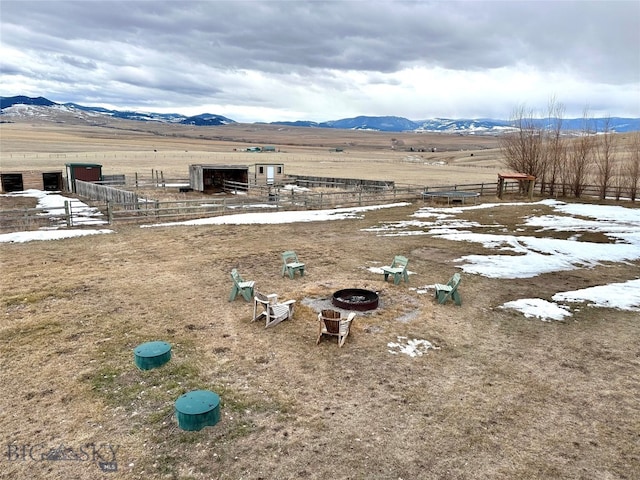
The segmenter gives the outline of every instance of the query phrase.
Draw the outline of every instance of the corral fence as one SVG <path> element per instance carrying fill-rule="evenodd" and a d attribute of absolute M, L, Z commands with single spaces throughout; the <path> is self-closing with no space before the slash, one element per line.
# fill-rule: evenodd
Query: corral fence
<path fill-rule="evenodd" d="M 95 201 L 102 201 L 125 205 L 136 205 L 139 201 L 137 193 L 130 191 L 116 188 L 112 186 L 78 180 L 75 180 L 76 193 L 80 196 Z"/>
<path fill-rule="evenodd" d="M 324 187 L 349 189 L 353 189 L 367 191 L 376 191 L 393 190 L 395 186 L 395 182 L 391 181 L 372 180 L 348 178 L 330 177 L 326 177 L 295 175 L 288 175 L 289 179 L 298 186 L 311 188 Z"/>
<path fill-rule="evenodd" d="M 152 170 L 151 173 L 146 175 L 139 172 L 136 172 L 130 175 L 120 174 L 102 175 L 102 180 L 96 183 L 107 186 L 115 186 L 130 189 L 163 188 L 186 187 L 191 183 L 189 177 L 183 177 L 178 174 L 172 173 L 166 174 L 160 170 Z"/>
<path fill-rule="evenodd" d="M 0 210 L 0 230 L 5 232 L 20 231 L 26 231 L 44 229 L 55 229 L 63 227 L 73 227 L 78 225 L 80 221 L 75 221 L 77 212 L 73 212 L 72 202 L 66 200 L 63 206 L 55 208 L 29 208 L 6 210 Z"/>
<path fill-rule="evenodd" d="M 373 186 L 369 184 L 365 189 L 353 184 L 350 189 L 343 190 L 344 186 L 330 180 L 323 181 L 306 179 L 302 184 L 308 186 L 314 180 L 319 187 L 335 187 L 320 192 L 298 188 L 303 185 L 258 186 L 249 188 L 247 184 L 229 185 L 229 190 L 235 194 L 212 195 L 196 199 L 185 199 L 165 201 L 144 198 L 136 192 L 75 180 L 83 201 L 103 214 L 101 218 L 111 224 L 128 223 L 154 223 L 185 220 L 240 213 L 304 210 L 362 206 L 390 203 L 422 201 L 426 202 L 465 203 L 465 197 L 496 197 L 498 182 L 429 187 L 414 185 L 402 185 L 394 184 Z M 28 208 L 8 210 L 0 210 L 0 231 L 34 230 L 45 227 L 78 226 L 82 224 L 72 211 L 70 202 L 66 202 L 65 207 L 53 211 L 42 208 Z M 527 197 L 518 181 L 506 181 L 503 188 L 503 198 L 513 195 Z M 600 186 L 585 184 L 581 198 L 594 200 L 600 197 Z M 608 200 L 629 201 L 628 192 L 612 187 L 607 193 Z M 534 194 L 544 197 L 550 196 L 540 192 L 540 185 L 536 185 Z M 461 196 L 450 193 L 460 192 Z"/>
<path fill-rule="evenodd" d="M 114 223 L 130 221 L 141 222 L 171 221 L 181 219 L 200 218 L 210 216 L 243 213 L 303 210 L 362 206 L 414 200 L 421 197 L 422 187 L 400 188 L 384 191 L 363 191 L 359 190 L 315 193 L 293 189 L 270 188 L 259 188 L 257 194 L 249 193 L 221 197 L 213 196 L 209 199 L 163 201 L 153 200 L 141 200 L 136 204 L 120 204 L 107 202 L 106 211 L 110 222 Z"/>

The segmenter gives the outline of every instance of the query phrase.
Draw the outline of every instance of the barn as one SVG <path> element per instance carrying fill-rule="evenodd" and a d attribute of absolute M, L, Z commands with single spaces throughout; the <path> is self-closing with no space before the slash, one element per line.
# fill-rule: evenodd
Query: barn
<path fill-rule="evenodd" d="M 87 182 L 97 182 L 102 181 L 102 165 L 89 163 L 69 163 L 65 165 L 66 167 L 67 189 L 70 192 L 76 192 L 75 184 L 75 180 L 79 180 Z"/>
<path fill-rule="evenodd" d="M 257 163 L 251 166 L 247 165 L 217 165 L 195 164 L 189 166 L 189 170 L 190 188 L 196 191 L 206 193 L 214 193 L 223 191 L 227 188 L 237 189 L 248 188 L 252 186 L 271 185 L 283 183 L 284 177 L 284 163 Z"/>
<path fill-rule="evenodd" d="M 0 172 L 0 192 L 6 193 L 22 191 L 32 189 L 47 191 L 63 191 L 64 185 L 62 171 L 35 171 L 4 172 Z"/>
<path fill-rule="evenodd" d="M 226 182 L 248 185 L 249 181 L 249 166 L 243 165 L 213 165 L 195 164 L 189 166 L 189 171 L 190 187 L 195 191 L 206 193 L 215 193 L 224 191 Z"/>

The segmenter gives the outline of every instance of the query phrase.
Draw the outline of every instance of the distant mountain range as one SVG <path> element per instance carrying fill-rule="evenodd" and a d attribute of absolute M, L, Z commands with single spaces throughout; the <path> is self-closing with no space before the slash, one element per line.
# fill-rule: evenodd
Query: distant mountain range
<path fill-rule="evenodd" d="M 299 127 L 326 128 L 391 132 L 431 132 L 469 134 L 497 134 L 514 130 L 510 121 L 484 118 L 474 119 L 446 119 L 442 118 L 414 121 L 402 117 L 390 116 L 359 116 L 357 117 L 323 122 L 301 121 L 289 122 L 285 121 L 268 123 L 272 125 Z M 42 97 L 12 96 L 14 97 L 0 97 L 1 116 L 3 120 L 19 115 L 37 115 L 35 108 L 53 109 L 73 114 L 95 116 L 103 115 L 115 118 L 140 121 L 172 123 L 199 126 L 216 126 L 232 124 L 237 122 L 221 115 L 207 113 L 193 116 L 184 115 L 112 110 L 99 107 L 90 107 L 71 103 L 59 104 Z M 635 131 L 640 131 L 640 118 L 609 117 L 611 118 L 590 118 L 590 128 L 603 132 L 607 121 L 610 130 L 621 133 Z M 583 118 L 563 119 L 562 126 L 565 131 L 580 131 L 583 126 Z M 548 119 L 539 119 L 539 126 L 544 126 Z M 42 115 L 47 115 L 47 110 L 43 110 Z"/>

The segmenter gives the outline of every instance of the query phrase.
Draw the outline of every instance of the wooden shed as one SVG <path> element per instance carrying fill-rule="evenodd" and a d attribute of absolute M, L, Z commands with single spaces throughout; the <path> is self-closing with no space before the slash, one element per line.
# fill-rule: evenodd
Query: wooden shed
<path fill-rule="evenodd" d="M 63 191 L 64 185 L 62 171 L 20 171 L 16 172 L 0 172 L 0 191 L 4 193 L 23 191 L 29 189 L 48 191 Z"/>
<path fill-rule="evenodd" d="M 273 185 L 276 183 L 282 183 L 284 176 L 284 164 L 280 163 L 256 163 L 254 166 L 254 177 L 253 179 L 256 185 Z"/>
<path fill-rule="evenodd" d="M 67 190 L 76 193 L 75 180 L 79 180 L 89 182 L 97 182 L 102 181 L 102 165 L 89 163 L 67 163 L 66 168 Z"/>
<path fill-rule="evenodd" d="M 213 165 L 195 164 L 189 166 L 190 187 L 195 191 L 206 193 L 223 192 L 226 186 L 228 188 L 230 183 L 237 186 L 244 185 L 247 189 L 249 181 L 249 166 L 243 165 Z"/>

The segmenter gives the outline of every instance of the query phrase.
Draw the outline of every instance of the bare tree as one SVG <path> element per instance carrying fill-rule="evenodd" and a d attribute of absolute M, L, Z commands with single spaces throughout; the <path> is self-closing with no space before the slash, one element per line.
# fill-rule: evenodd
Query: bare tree
<path fill-rule="evenodd" d="M 504 160 L 504 165 L 516 172 L 536 176 L 540 176 L 543 170 L 543 150 L 542 146 L 544 137 L 542 128 L 537 125 L 532 111 L 525 111 L 524 105 L 515 109 L 512 115 L 511 120 L 512 125 L 516 128 L 516 132 L 503 135 L 500 139 L 500 147 Z"/>
<path fill-rule="evenodd" d="M 629 193 L 631 200 L 635 202 L 638 197 L 640 186 L 640 132 L 634 132 L 628 147 L 629 157 L 625 165 L 623 176 L 626 178 Z"/>
<path fill-rule="evenodd" d="M 565 108 L 563 104 L 557 102 L 555 97 L 550 99 L 548 106 L 548 114 L 547 137 L 545 143 L 544 168 L 541 188 L 543 192 L 547 190 L 550 195 L 554 195 L 558 183 L 562 177 L 562 170 L 566 168 L 567 145 L 562 133 L 562 128 Z"/>
<path fill-rule="evenodd" d="M 610 126 L 610 118 L 606 118 L 602 133 L 596 137 L 595 148 L 596 178 L 599 189 L 599 198 L 605 200 L 607 192 L 612 182 L 614 170 L 615 135 Z"/>
<path fill-rule="evenodd" d="M 580 137 L 573 142 L 568 155 L 568 171 L 569 187 L 573 195 L 577 198 L 581 198 L 588 176 L 588 167 L 592 157 L 595 146 L 595 133 L 591 124 L 586 108 L 583 117 L 583 123 Z"/>
<path fill-rule="evenodd" d="M 614 171 L 612 181 L 613 190 L 614 194 L 616 200 L 620 200 L 622 196 L 624 190 L 626 186 L 627 180 L 624 175 L 624 171 L 625 165 L 621 162 L 617 162 L 614 167 Z"/>

